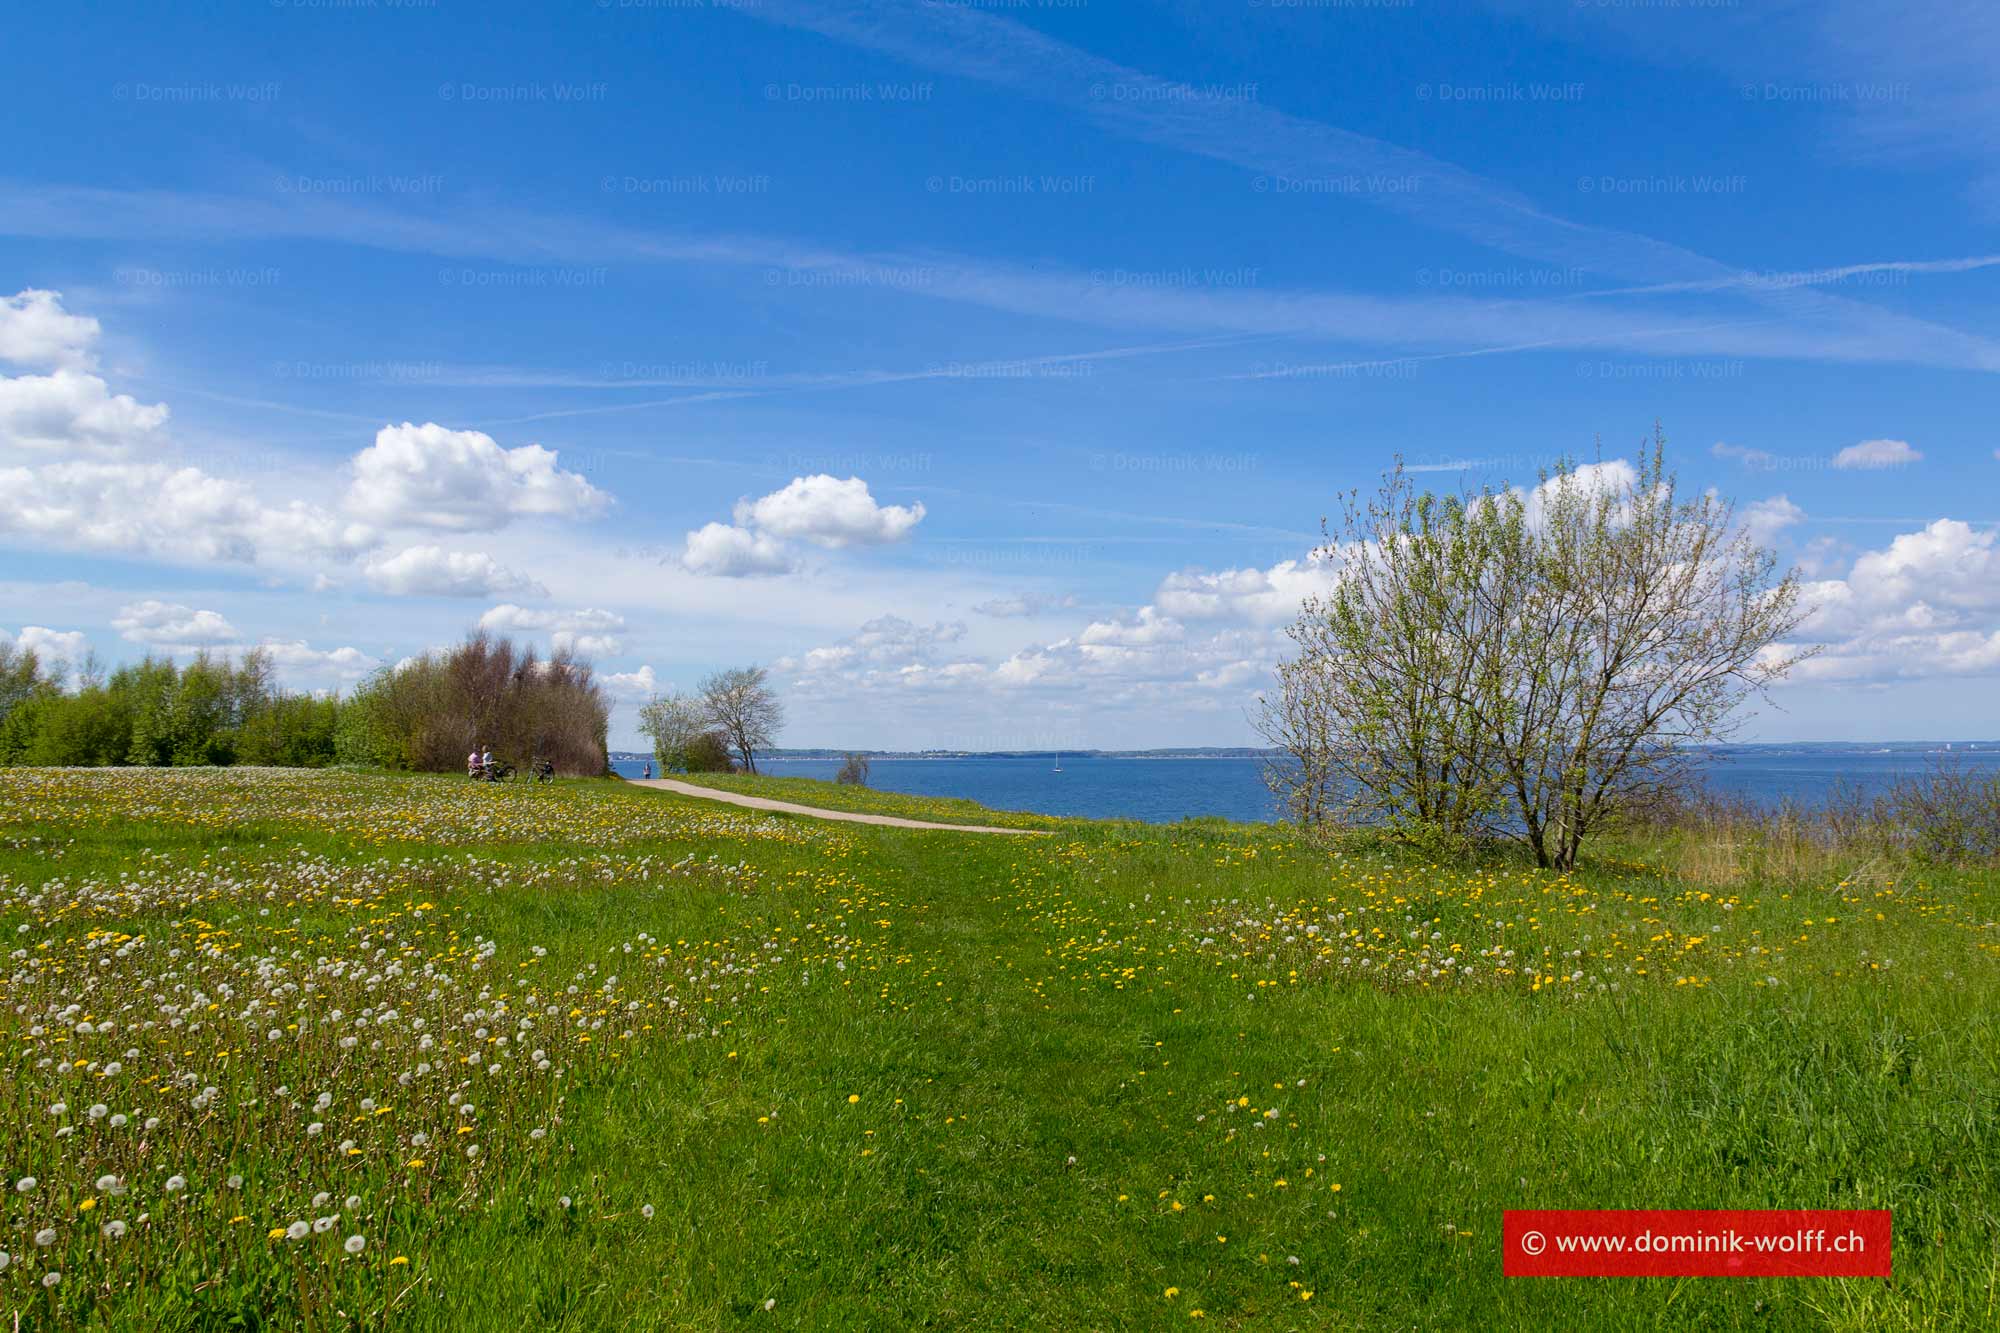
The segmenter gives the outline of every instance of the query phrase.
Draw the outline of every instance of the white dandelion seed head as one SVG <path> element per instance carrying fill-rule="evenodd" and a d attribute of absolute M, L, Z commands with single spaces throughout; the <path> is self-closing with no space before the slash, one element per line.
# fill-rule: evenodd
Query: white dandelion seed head
<path fill-rule="evenodd" d="M 640 1210 L 643 1217 L 650 1219 L 655 1216 L 655 1210 L 654 1206 L 650 1204 L 645 1204 Z"/>
<path fill-rule="evenodd" d="M 323 1208 L 330 1202 L 331 1196 L 329 1192 L 319 1192 L 314 1197 L 312 1203 L 312 1208 L 317 1209 Z"/>
<path fill-rule="evenodd" d="M 310 1123 L 307 1127 L 306 1132 L 309 1136 L 316 1136 L 323 1132 L 324 1126 L 322 1122 L 315 1121 Z"/>
<path fill-rule="evenodd" d="M 345 1241 L 343 1247 L 346 1253 L 353 1255 L 361 1254 L 365 1246 L 365 1240 L 360 1234 L 349 1236 Z"/>
<path fill-rule="evenodd" d="M 18 1180 L 15 1187 L 18 1192 L 24 1194 L 31 1193 L 37 1187 L 38 1181 L 34 1176 L 26 1176 Z"/>
<path fill-rule="evenodd" d="M 54 1229 L 45 1228 L 36 1232 L 33 1238 L 36 1246 L 46 1248 L 54 1244 L 57 1234 Z"/>
<path fill-rule="evenodd" d="M 175 1175 L 166 1180 L 165 1187 L 168 1192 L 173 1193 L 185 1190 L 187 1182 L 183 1176 Z"/>
<path fill-rule="evenodd" d="M 305 1238 L 311 1231 L 310 1224 L 302 1220 L 294 1222 L 288 1226 L 286 1233 L 288 1239 L 295 1241 Z"/>
<path fill-rule="evenodd" d="M 41 1284 L 45 1289 L 52 1289 L 61 1283 L 62 1277 L 61 1272 L 52 1270 L 42 1275 Z"/>

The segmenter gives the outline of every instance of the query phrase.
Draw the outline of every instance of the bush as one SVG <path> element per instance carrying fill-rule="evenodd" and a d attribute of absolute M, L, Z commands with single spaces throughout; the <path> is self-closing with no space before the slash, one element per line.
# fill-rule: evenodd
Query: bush
<path fill-rule="evenodd" d="M 735 770 L 730 743 L 720 732 L 709 731 L 700 734 L 687 744 L 685 751 L 686 771 L 690 773 L 728 773 Z"/>
<path fill-rule="evenodd" d="M 845 756 L 843 764 L 835 778 L 837 784 L 867 786 L 870 773 L 870 762 L 866 756 L 858 753 L 850 753 Z"/>
<path fill-rule="evenodd" d="M 429 654 L 371 677 L 348 706 L 362 716 L 338 731 L 335 752 L 342 762 L 378 762 L 390 767 L 437 772 L 463 771 L 466 753 L 481 747 L 523 771 L 536 759 L 548 760 L 565 776 L 601 776 L 607 769 L 608 705 L 588 663 L 563 651 L 545 659 L 508 641 L 478 632 L 450 652 Z"/>

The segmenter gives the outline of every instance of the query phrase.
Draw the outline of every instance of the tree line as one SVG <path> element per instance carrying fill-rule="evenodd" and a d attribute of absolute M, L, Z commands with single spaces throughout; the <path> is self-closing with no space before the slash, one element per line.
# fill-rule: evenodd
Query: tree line
<path fill-rule="evenodd" d="M 0 643 L 0 764 L 54 766 L 170 766 L 248 764 L 319 767 L 335 760 L 341 705 L 336 699 L 285 693 L 277 687 L 270 654 L 253 650 L 237 662 L 203 653 L 184 665 L 153 656 L 107 673 L 87 662 L 72 683 L 62 669 L 45 665 L 33 651 Z"/>
<path fill-rule="evenodd" d="M 269 653 L 253 649 L 237 661 L 203 653 L 184 664 L 153 656 L 107 673 L 87 662 L 74 680 L 14 644 L 0 644 L 0 763 L 46 766 L 176 766 L 246 764 L 313 767 L 337 763 L 415 771 L 463 771 L 468 752 L 483 748 L 520 767 L 541 758 L 566 775 L 597 776 L 607 772 L 608 701 L 588 662 L 562 650 L 548 656 L 478 631 L 458 645 L 383 668 L 343 697 L 282 691 Z"/>

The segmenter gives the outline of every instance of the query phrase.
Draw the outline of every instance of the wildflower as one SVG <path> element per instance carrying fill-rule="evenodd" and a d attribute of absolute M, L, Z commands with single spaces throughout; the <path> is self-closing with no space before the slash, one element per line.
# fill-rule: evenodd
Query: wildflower
<path fill-rule="evenodd" d="M 95 1183 L 95 1188 L 101 1193 L 113 1193 L 119 1189 L 119 1181 L 117 1175 L 107 1174 L 99 1177 Z"/>
<path fill-rule="evenodd" d="M 267 1240 L 275 1240 L 283 1238 L 288 1234 L 285 1227 L 273 1227 L 267 1231 Z"/>
<path fill-rule="evenodd" d="M 311 1223 L 301 1220 L 294 1222 L 287 1227 L 285 1233 L 288 1239 L 295 1241 L 303 1239 L 311 1232 Z"/>
<path fill-rule="evenodd" d="M 31 1175 L 18 1179 L 15 1187 L 18 1192 L 24 1194 L 31 1193 L 37 1186 L 37 1179 Z"/>
<path fill-rule="evenodd" d="M 241 1190 L 244 1183 L 244 1177 L 239 1174 L 232 1174 L 227 1179 L 226 1184 L 229 1189 L 234 1190 Z"/>
<path fill-rule="evenodd" d="M 109 1118 L 109 1123 L 112 1128 L 123 1128 L 128 1122 L 128 1117 L 122 1113 L 114 1113 Z"/>
<path fill-rule="evenodd" d="M 176 1193 L 185 1190 L 187 1182 L 183 1176 L 173 1175 L 165 1183 L 165 1189 L 170 1193 Z"/>
<path fill-rule="evenodd" d="M 101 1229 L 102 1235 L 108 1239 L 118 1239 L 124 1237 L 127 1233 L 127 1225 L 124 1221 L 114 1219 L 104 1224 Z"/>
<path fill-rule="evenodd" d="M 775 1298 L 768 1298 L 764 1303 L 763 1307 L 766 1312 L 774 1311 L 776 1304 Z"/>
<path fill-rule="evenodd" d="M 12 1263 L 12 1256 L 4 1251 L 0 1251 L 0 1271 L 4 1271 Z"/>
<path fill-rule="evenodd" d="M 88 1117 L 93 1120 L 101 1119 L 108 1114 L 108 1106 L 102 1103 L 91 1105 L 87 1110 Z"/>
<path fill-rule="evenodd" d="M 365 1239 L 360 1235 L 356 1234 L 347 1238 L 343 1245 L 345 1252 L 351 1255 L 359 1255 L 365 1247 Z"/>
<path fill-rule="evenodd" d="M 361 1197 L 357 1195 L 349 1195 L 344 1202 L 344 1207 L 348 1212 L 356 1211 L 360 1208 L 362 1201 Z"/>
<path fill-rule="evenodd" d="M 1171 1300 L 1178 1296 L 1180 1289 L 1176 1286 L 1170 1286 L 1165 1289 L 1164 1294 L 1165 1298 Z"/>
<path fill-rule="evenodd" d="M 97 1200 L 94 1198 L 86 1198 L 78 1204 L 78 1212 L 87 1212 L 93 1210 L 97 1205 Z"/>
<path fill-rule="evenodd" d="M 320 1192 L 315 1195 L 312 1202 L 312 1208 L 317 1209 L 325 1207 L 332 1197 L 328 1192 Z"/>
<path fill-rule="evenodd" d="M 398 1255 L 390 1260 L 390 1266 L 407 1265 L 408 1261 L 407 1256 L 402 1255 Z"/>
<path fill-rule="evenodd" d="M 47 1248 L 55 1242 L 57 1234 L 53 1229 L 46 1228 L 36 1232 L 34 1236 L 34 1242 L 38 1247 Z"/>
<path fill-rule="evenodd" d="M 312 1224 L 311 1229 L 314 1234 L 324 1234 L 332 1229 L 339 1219 L 338 1214 L 315 1219 Z"/>
<path fill-rule="evenodd" d="M 309 1136 L 317 1136 L 323 1131 L 324 1127 L 323 1123 L 315 1121 L 310 1123 L 307 1127 L 306 1132 Z"/>
<path fill-rule="evenodd" d="M 860 1102 L 860 1098 L 858 1094 L 850 1094 L 847 1099 L 850 1105 Z"/>
<path fill-rule="evenodd" d="M 45 1289 L 52 1289 L 60 1283 L 61 1279 L 60 1272 L 52 1270 L 42 1276 L 41 1283 Z"/>

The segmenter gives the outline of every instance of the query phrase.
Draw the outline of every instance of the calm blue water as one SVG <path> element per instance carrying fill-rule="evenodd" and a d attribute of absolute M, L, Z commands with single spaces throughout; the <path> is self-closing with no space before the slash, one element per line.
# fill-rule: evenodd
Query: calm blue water
<path fill-rule="evenodd" d="M 1248 758 L 1180 759 L 1068 757 L 1058 775 L 1048 757 L 871 760 L 871 787 L 916 795 L 967 798 L 996 809 L 1031 811 L 1051 815 L 1168 822 L 1192 816 L 1218 816 L 1241 821 L 1276 820 L 1279 809 L 1263 781 L 1263 760 Z M 1772 747 L 1734 747 L 1716 755 L 1706 768 L 1713 787 L 1770 804 L 1788 798 L 1807 803 L 1823 800 L 1841 781 L 1867 791 L 1901 776 L 1921 774 L 1934 759 L 1936 746 Z M 768 759 L 759 763 L 771 775 L 833 779 L 841 761 Z M 1955 746 L 1952 754 L 1983 772 L 2000 771 L 2000 741 Z M 625 776 L 639 776 L 641 761 L 616 761 L 613 766 Z"/>

